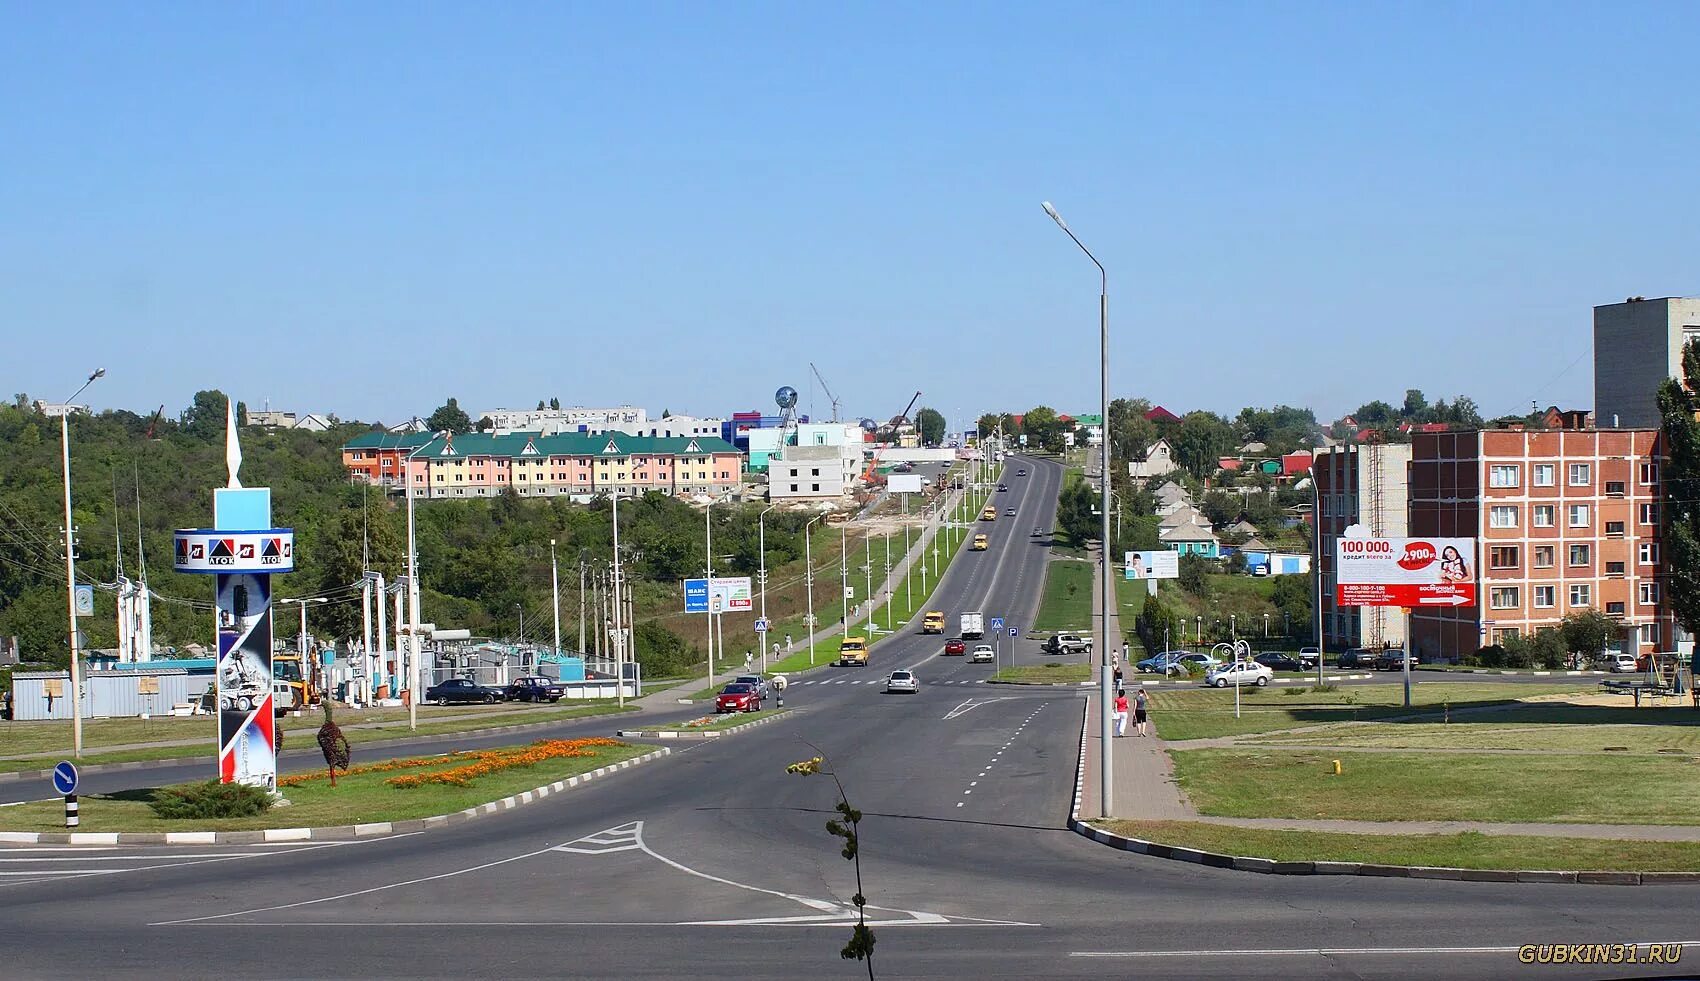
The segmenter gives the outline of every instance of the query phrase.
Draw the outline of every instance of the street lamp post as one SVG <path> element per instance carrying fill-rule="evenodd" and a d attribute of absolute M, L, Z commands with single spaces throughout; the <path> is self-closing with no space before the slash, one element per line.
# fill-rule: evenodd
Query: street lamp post
<path fill-rule="evenodd" d="M 71 685 L 73 756 L 80 757 L 82 748 L 81 683 L 80 657 L 77 622 L 74 535 L 72 508 L 68 423 L 70 406 L 87 387 L 105 374 L 105 368 L 97 368 L 65 403 L 60 417 L 61 431 L 65 522 L 64 535 L 66 566 L 69 633 L 69 673 Z"/>
<path fill-rule="evenodd" d="M 560 657 L 560 608 L 558 562 L 556 548 L 556 540 L 552 538 L 550 543 L 551 547 L 551 574 L 552 596 L 553 630 L 552 652 L 555 657 Z"/>
<path fill-rule="evenodd" d="M 1104 437 L 1100 440 L 1101 522 L 1100 576 L 1101 580 L 1099 646 L 1101 654 L 1100 715 L 1100 733 L 1101 745 L 1099 782 L 1102 814 L 1108 817 L 1112 812 L 1112 727 L 1111 723 L 1112 675 L 1110 667 L 1109 615 L 1112 609 L 1111 517 L 1110 440 Z M 1107 273 L 1102 265 L 1073 232 L 1050 202 L 1043 202 L 1044 210 L 1092 262 L 1100 273 L 1100 421 L 1107 428 L 1109 419 L 1109 381 L 1107 303 Z"/>
<path fill-rule="evenodd" d="M 807 603 L 806 629 L 808 629 L 810 660 L 811 667 L 815 664 L 815 636 L 816 620 L 814 616 L 812 550 L 810 529 L 814 523 L 821 519 L 818 515 L 805 523 L 805 583 Z"/>
<path fill-rule="evenodd" d="M 765 515 L 778 506 L 774 504 L 761 511 L 758 517 L 758 547 L 759 551 L 758 566 L 758 579 L 760 588 L 761 620 L 767 622 L 766 596 L 767 574 L 765 563 Z M 762 643 L 763 673 L 767 671 L 767 653 L 766 634 L 762 634 L 757 637 Z M 768 623 L 770 630 L 772 623 Z"/>

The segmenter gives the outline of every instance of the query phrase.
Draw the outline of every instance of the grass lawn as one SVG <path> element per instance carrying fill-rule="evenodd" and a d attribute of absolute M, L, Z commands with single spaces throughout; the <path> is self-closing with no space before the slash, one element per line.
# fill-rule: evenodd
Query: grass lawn
<path fill-rule="evenodd" d="M 1151 698 L 1151 718 L 1163 738 L 1170 741 L 1269 732 L 1303 726 L 1382 719 L 1409 715 L 1442 714 L 1444 703 L 1454 712 L 1464 708 L 1506 703 L 1522 693 L 1503 684 L 1449 684 L 1415 685 L 1412 709 L 1403 708 L 1403 685 L 1389 684 L 1339 687 L 1327 693 L 1304 687 L 1241 688 L 1241 718 L 1235 718 L 1233 691 L 1196 688 L 1156 691 Z M 1585 689 L 1556 686 L 1552 689 L 1541 688 L 1541 694 Z"/>
<path fill-rule="evenodd" d="M 198 821 L 161 819 L 146 805 L 153 791 L 140 790 L 111 795 L 83 795 L 80 799 L 80 832 L 149 832 L 339 826 L 360 823 L 399 821 L 449 813 L 495 800 L 652 751 L 654 747 L 622 743 L 594 749 L 589 756 L 543 760 L 535 765 L 510 768 L 476 778 L 467 786 L 430 785 L 402 790 L 384 783 L 398 772 L 378 772 L 340 777 L 334 790 L 324 779 L 284 789 L 291 806 L 275 808 L 257 817 Z M 63 802 L 47 801 L 0 808 L 0 831 L 64 831 Z M 400 772 L 428 773 L 440 767 Z"/>
<path fill-rule="evenodd" d="M 722 731 L 735 728 L 766 718 L 787 713 L 787 709 L 773 709 L 747 713 L 728 713 L 714 716 L 712 720 L 701 725 L 687 726 L 680 724 L 673 724 L 654 730 L 643 731 L 670 731 L 687 732 Z"/>
<path fill-rule="evenodd" d="M 1677 753 L 1700 756 L 1700 720 L 1691 709 L 1622 709 L 1587 706 L 1534 706 L 1510 708 L 1503 713 L 1465 716 L 1474 721 L 1389 723 L 1371 726 L 1340 725 L 1303 733 L 1273 734 L 1257 741 L 1269 744 L 1445 750 L 1453 749 L 1548 750 L 1579 752 Z M 1635 717 L 1632 724 L 1620 723 L 1623 715 Z"/>
<path fill-rule="evenodd" d="M 1064 630 L 1091 630 L 1093 623 L 1094 597 L 1092 564 L 1088 562 L 1068 560 L 1056 560 L 1047 563 L 1040 607 L 1031 630 L 1036 633 Z"/>
<path fill-rule="evenodd" d="M 999 670 L 990 680 L 1020 684 L 1077 684 L 1091 679 L 1091 669 L 1088 665 L 1077 663 L 1050 663 L 1046 664 L 1015 666 Z"/>
<path fill-rule="evenodd" d="M 1251 829 L 1192 822 L 1111 821 L 1099 825 L 1120 835 L 1217 853 L 1289 861 L 1332 861 L 1377 864 L 1508 870 L 1592 871 L 1700 871 L 1700 844 L 1684 842 L 1650 842 L 1488 835 L 1471 832 L 1453 835 L 1363 835 Z"/>
<path fill-rule="evenodd" d="M 1176 778 L 1201 813 L 1219 816 L 1380 821 L 1421 820 L 1700 825 L 1700 767 L 1688 759 L 1593 756 L 1535 756 L 1399 754 L 1353 754 L 1348 752 L 1239 749 L 1212 749 L 1173 752 Z M 1332 775 L 1331 759 L 1343 761 L 1343 775 Z"/>

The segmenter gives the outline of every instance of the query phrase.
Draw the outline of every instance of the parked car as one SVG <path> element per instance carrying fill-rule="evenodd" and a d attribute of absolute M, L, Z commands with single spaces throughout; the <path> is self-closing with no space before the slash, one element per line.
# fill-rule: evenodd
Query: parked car
<path fill-rule="evenodd" d="M 523 676 L 507 684 L 504 694 L 506 699 L 512 701 L 533 702 L 546 701 L 551 703 L 559 701 L 565 694 L 565 687 L 547 677 L 537 676 Z"/>
<path fill-rule="evenodd" d="M 1274 677 L 1274 671 L 1268 667 L 1255 661 L 1236 660 L 1234 662 L 1213 667 L 1205 676 L 1204 682 L 1208 687 L 1225 688 L 1231 685 L 1255 684 L 1260 687 L 1267 686 Z"/>
<path fill-rule="evenodd" d="M 945 642 L 943 653 L 946 655 L 962 655 L 966 653 L 966 643 L 960 638 L 951 638 Z"/>
<path fill-rule="evenodd" d="M 1307 669 L 1314 669 L 1322 655 L 1321 649 L 1314 647 L 1307 647 L 1300 648 L 1297 657 L 1304 664 Z"/>
<path fill-rule="evenodd" d="M 505 700 L 506 695 L 504 689 L 480 685 L 470 679 L 462 678 L 452 678 L 427 688 L 425 694 L 425 700 L 440 705 L 447 705 L 453 703 L 484 703 L 491 704 Z"/>
<path fill-rule="evenodd" d="M 745 674 L 736 676 L 731 683 L 736 684 L 749 684 L 756 688 L 759 694 L 765 699 L 770 693 L 768 680 L 757 674 Z"/>
<path fill-rule="evenodd" d="M 1256 662 L 1277 671 L 1292 671 L 1297 672 L 1305 670 L 1306 666 L 1300 659 L 1283 652 L 1262 652 L 1253 657 Z"/>
<path fill-rule="evenodd" d="M 752 712 L 760 710 L 762 702 L 762 694 L 753 684 L 733 683 L 727 685 L 716 697 L 715 714 L 738 712 Z"/>
<path fill-rule="evenodd" d="M 1043 643 L 1042 649 L 1045 653 L 1066 655 L 1090 653 L 1092 648 L 1092 639 L 1071 633 L 1059 633 L 1053 635 Z"/>
<path fill-rule="evenodd" d="M 1337 663 L 1338 668 L 1367 668 L 1372 666 L 1379 652 L 1365 648 L 1352 648 L 1338 654 Z"/>
<path fill-rule="evenodd" d="M 969 663 L 993 663 L 995 660 L 995 652 L 992 647 L 985 645 L 978 645 L 972 654 L 969 658 Z"/>
<path fill-rule="evenodd" d="M 1207 672 L 1211 669 L 1220 666 L 1223 662 L 1212 654 L 1200 652 L 1185 652 L 1177 659 L 1180 664 L 1195 664 Z"/>
<path fill-rule="evenodd" d="M 1408 657 L 1404 651 L 1395 649 L 1381 651 L 1370 665 L 1376 670 L 1381 671 L 1386 670 L 1399 671 L 1405 668 Z M 1410 664 L 1415 665 L 1414 658 Z"/>
<path fill-rule="evenodd" d="M 1639 662 L 1635 654 L 1624 652 L 1613 652 L 1605 655 L 1598 662 L 1603 668 L 1614 673 L 1636 673 L 1639 669 Z"/>
<path fill-rule="evenodd" d="M 1175 650 L 1163 652 L 1138 662 L 1134 667 L 1138 672 L 1145 673 L 1168 674 L 1176 673 L 1175 666 L 1181 656 L 1190 653 L 1183 650 Z"/>
<path fill-rule="evenodd" d="M 885 691 L 889 693 L 918 693 L 919 687 L 918 677 L 912 672 L 907 670 L 898 670 L 892 672 L 888 679 Z"/>

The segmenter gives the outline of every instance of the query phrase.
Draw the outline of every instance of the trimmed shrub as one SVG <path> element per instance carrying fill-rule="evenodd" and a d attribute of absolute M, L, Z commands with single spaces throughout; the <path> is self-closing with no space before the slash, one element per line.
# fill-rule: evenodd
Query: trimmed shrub
<path fill-rule="evenodd" d="M 157 789 L 148 804 L 159 817 L 167 819 L 219 819 L 257 816 L 269 810 L 273 802 L 272 797 L 263 789 L 238 783 L 226 784 L 214 781 Z"/>

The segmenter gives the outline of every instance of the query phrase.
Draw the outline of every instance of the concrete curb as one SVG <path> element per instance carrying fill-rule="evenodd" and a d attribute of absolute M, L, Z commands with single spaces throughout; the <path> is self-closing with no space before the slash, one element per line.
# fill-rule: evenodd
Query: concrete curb
<path fill-rule="evenodd" d="M 458 732 L 398 738 L 355 744 L 356 748 L 367 747 L 379 747 L 389 742 L 434 743 L 509 733 L 524 732 L 610 716 L 616 717 L 628 713 L 612 712 L 551 721 L 474 729 Z M 94 774 L 216 762 L 216 753 L 210 751 L 207 755 L 103 764 L 78 765 L 79 774 Z M 29 779 L 49 779 L 53 773 L 52 769 L 29 771 L 0 772 L 0 783 Z M 316 749 L 285 750 L 279 755 L 283 758 L 319 758 Z"/>
<path fill-rule="evenodd" d="M 91 832 L 50 833 L 30 832 L 0 832 L 0 843 L 19 844 L 120 845 L 176 845 L 249 844 L 300 841 L 346 840 L 423 831 L 466 821 L 522 806 L 622 770 L 661 758 L 671 753 L 670 748 L 663 747 L 644 755 L 632 758 L 511 796 L 448 814 L 397 822 L 383 822 L 329 827 L 274 829 L 228 832 L 103 833 Z"/>
<path fill-rule="evenodd" d="M 1462 668 L 1447 670 L 1434 669 L 1415 666 L 1412 673 L 1423 672 L 1437 674 L 1472 674 L 1496 676 L 1551 676 L 1556 677 L 1609 676 L 1611 672 L 1600 670 L 1549 670 Z"/>
<path fill-rule="evenodd" d="M 638 738 L 672 740 L 702 740 L 737 734 L 745 730 L 781 720 L 790 715 L 793 710 L 785 709 L 775 715 L 753 720 L 720 730 L 625 730 L 617 731 L 615 735 L 622 738 Z"/>
<path fill-rule="evenodd" d="M 1439 867 L 1414 867 L 1327 861 L 1280 861 L 1266 858 L 1213 853 L 1122 836 L 1097 827 L 1079 818 L 1082 802 L 1090 705 L 1083 706 L 1082 728 L 1073 802 L 1068 823 L 1069 830 L 1102 845 L 1148 856 L 1237 871 L 1273 875 L 1342 875 L 1505 883 L 1565 883 L 1591 885 L 1690 885 L 1700 883 L 1700 872 L 1657 872 L 1492 870 Z"/>

